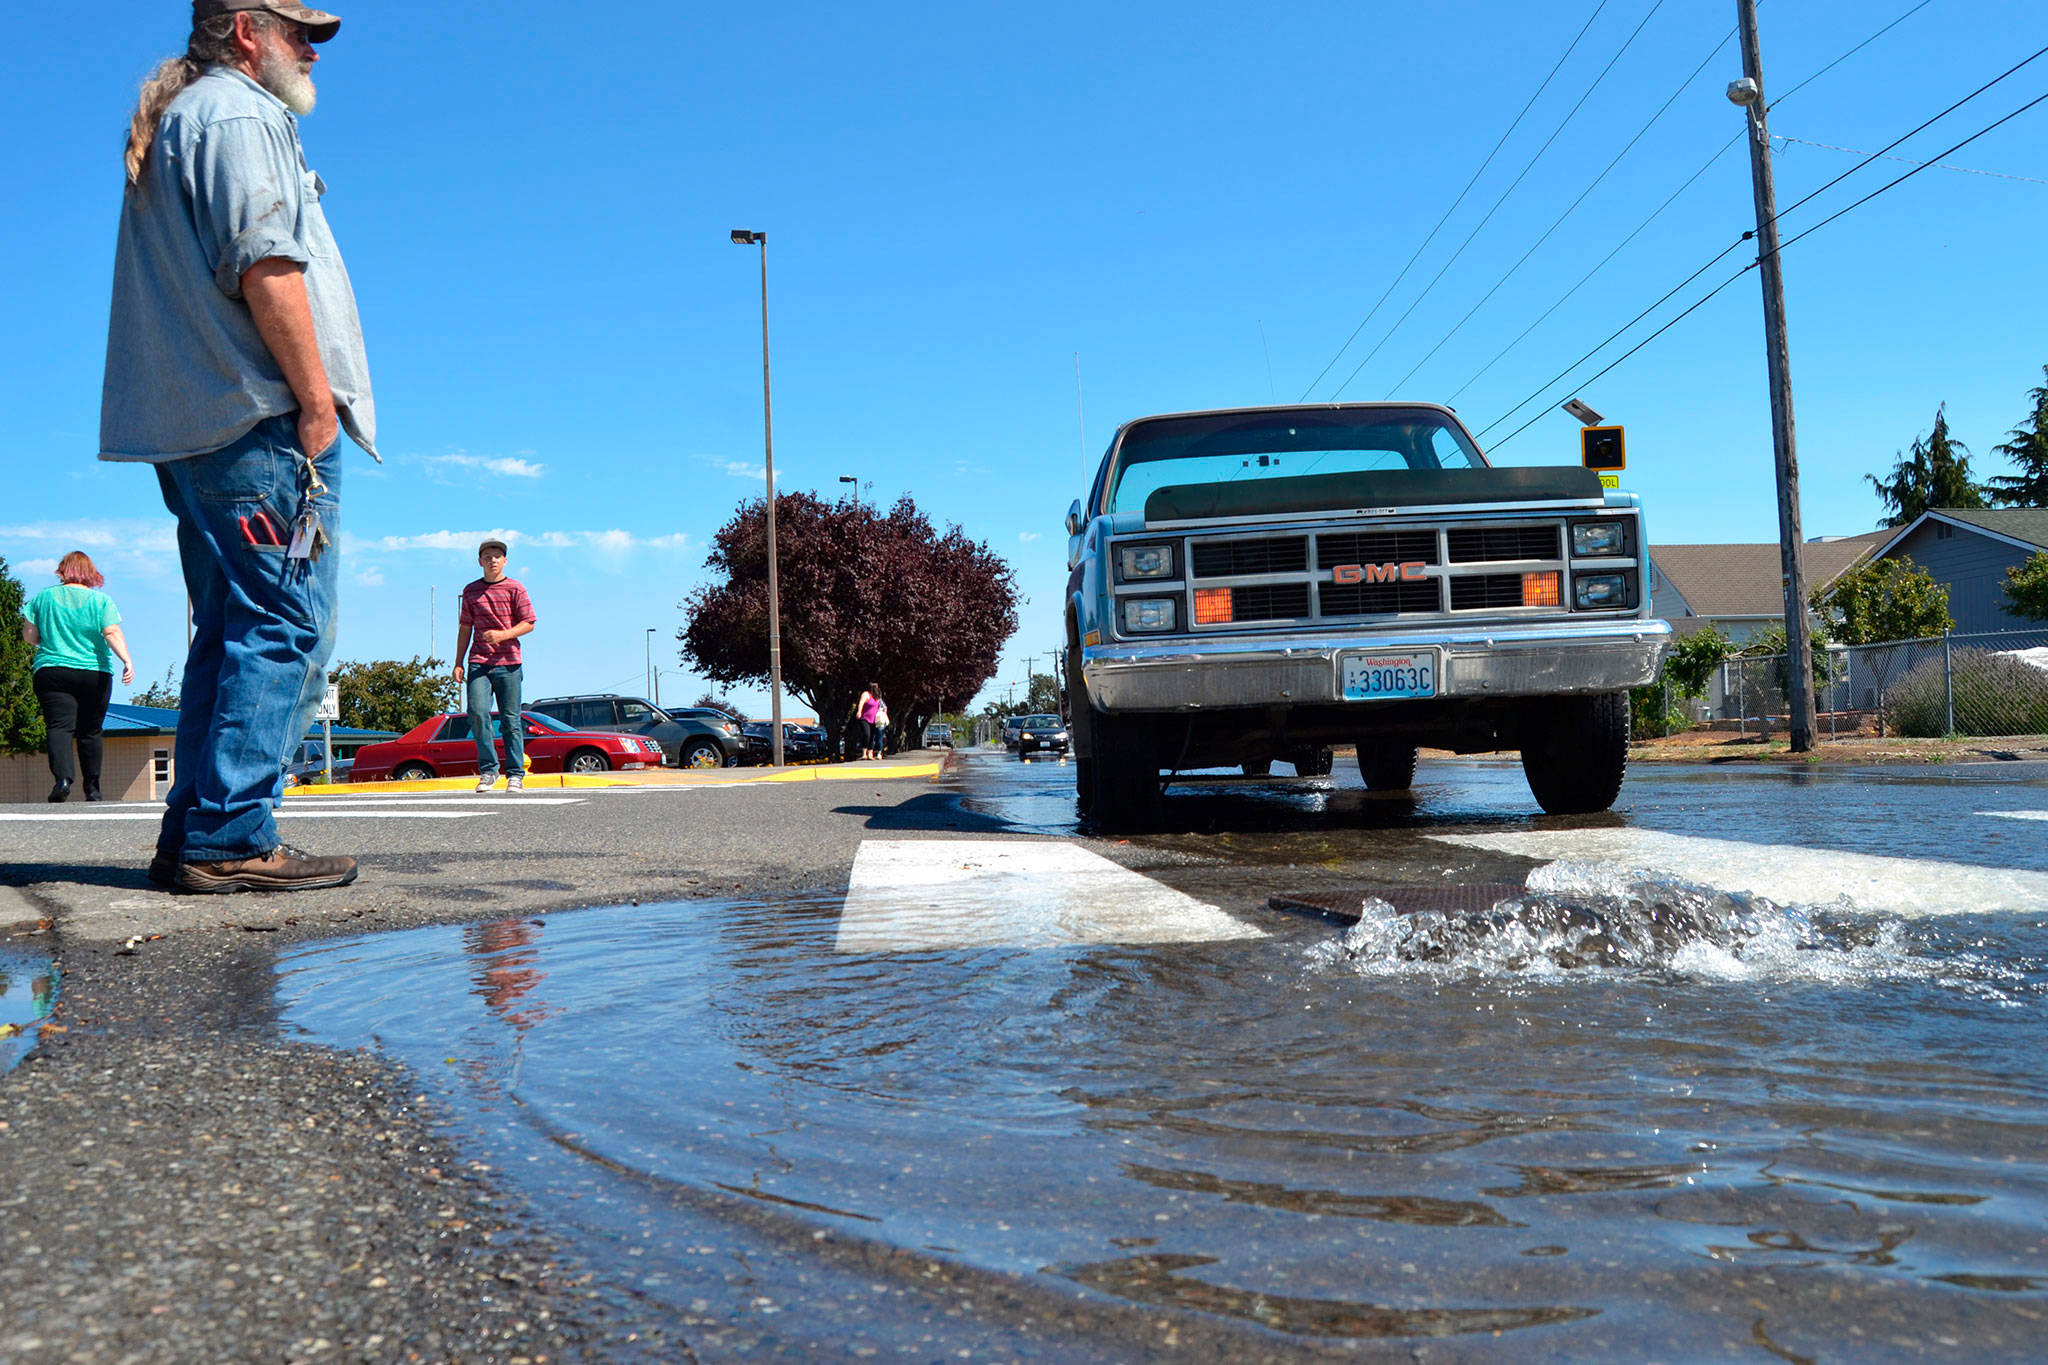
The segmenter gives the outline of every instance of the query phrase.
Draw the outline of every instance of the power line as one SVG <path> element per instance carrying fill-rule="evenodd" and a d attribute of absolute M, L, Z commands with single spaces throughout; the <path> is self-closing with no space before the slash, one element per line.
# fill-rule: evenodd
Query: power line
<path fill-rule="evenodd" d="M 1438 342 L 1385 395 L 1390 398 L 1451 340 L 1518 271 L 1605 179 L 1737 33 L 1732 29 L 1714 45 L 1691 73 L 1681 81 L 1664 103 L 1650 116 L 1624 146 L 1524 253 Z"/>
<path fill-rule="evenodd" d="M 1357 327 L 1304 391 L 1299 401 L 1304 401 L 1342 356 L 1403 280 L 1448 220 L 1454 213 L 1547 88 L 1603 10 L 1608 0 L 1599 0 L 1590 16 L 1540 85 L 1490 151 L 1456 198 Z"/>
<path fill-rule="evenodd" d="M 1923 163 L 1784 241 L 1778 246 L 1778 255 L 1792 245 L 1933 166 L 1942 157 L 1948 156 L 2043 103 L 2048 103 L 2048 93 L 2044 93 L 1940 153 L 1935 162 Z M 1610 372 L 1706 303 L 1761 263 L 1761 256 L 1742 268 L 1584 382 L 1589 384 Z M 1538 412 L 1493 446 L 1496 451 L 1548 413 Z M 1745 240 L 1755 234 L 1744 234 Z"/>
<path fill-rule="evenodd" d="M 1477 434 L 1480 438 L 1535 400 L 1560 380 L 1627 331 L 1727 255 L 1746 241 L 1754 238 L 1755 232 L 1743 232 L 1740 237 L 1677 285 L 1562 371 L 1505 412 Z M 1772 221 L 1777 221 L 1868 165 L 1879 157 L 1991 89 L 2023 68 L 2044 55 L 2048 55 L 2048 45 L 2029 56 L 1900 137 L 1895 139 L 1879 152 L 1870 154 L 1857 164 L 1776 214 Z M 1956 149 L 1951 148 L 1949 152 L 1945 152 L 1940 155 L 1945 157 Z M 1915 169 L 1914 173 L 1926 168 L 1922 166 Z M 1518 427 L 1516 433 L 1510 433 L 1510 438 L 1522 429 Z"/>
<path fill-rule="evenodd" d="M 1951 165 L 1935 162 L 1922 162 L 1909 158 L 1878 154 L 1881 159 L 1912 165 L 1930 166 L 1957 172 L 2048 186 L 2048 180 L 1995 171 Z M 1857 149 L 1779 134 L 1772 134 L 1772 139 L 1784 143 L 1835 151 L 1866 157 L 1874 155 Z"/>
<path fill-rule="evenodd" d="M 1333 400 L 1341 394 L 1422 303 L 1522 182 L 1580 110 L 1666 1 L 1656 0 L 1649 11 L 1548 137 L 1454 253 L 1376 345 L 1331 395 Z"/>
<path fill-rule="evenodd" d="M 1607 265 L 1722 157 L 1742 140 L 1744 133 L 1737 133 L 1719 148 L 1685 181 L 1611 250 L 1530 324 L 1449 395 L 1447 401 L 1454 401 L 1525 339 Z M 1909 9 L 1788 89 L 1773 101 L 1772 108 L 1779 107 L 1800 90 L 1826 74 L 1926 7 L 1933 0 L 1920 0 Z"/>

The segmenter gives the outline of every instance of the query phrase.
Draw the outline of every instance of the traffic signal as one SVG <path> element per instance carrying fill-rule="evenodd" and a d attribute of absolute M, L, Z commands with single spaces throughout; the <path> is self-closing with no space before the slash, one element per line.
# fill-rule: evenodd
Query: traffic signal
<path fill-rule="evenodd" d="M 1582 466 L 1597 471 L 1618 471 L 1625 468 L 1625 430 L 1621 425 L 1583 427 L 1581 431 Z"/>

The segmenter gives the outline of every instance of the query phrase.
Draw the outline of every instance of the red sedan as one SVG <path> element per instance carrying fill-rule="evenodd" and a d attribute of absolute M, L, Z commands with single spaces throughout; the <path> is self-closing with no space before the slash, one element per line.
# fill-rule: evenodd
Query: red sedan
<path fill-rule="evenodd" d="M 474 776 L 478 770 L 476 747 L 467 713 L 447 713 L 430 718 L 397 739 L 366 746 L 357 753 L 351 780 L 359 782 L 389 779 L 407 781 L 439 777 Z M 663 752 L 654 740 L 634 735 L 576 730 L 542 714 L 526 710 L 524 715 L 528 772 L 590 774 L 614 770 L 631 771 L 661 766 Z M 502 770 L 506 763 L 502 738 L 495 740 Z"/>

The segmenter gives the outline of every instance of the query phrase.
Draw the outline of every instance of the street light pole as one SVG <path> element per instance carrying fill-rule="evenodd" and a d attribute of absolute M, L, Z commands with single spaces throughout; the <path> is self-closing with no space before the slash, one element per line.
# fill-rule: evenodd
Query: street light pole
<path fill-rule="evenodd" d="M 651 627 L 646 629 L 645 641 L 646 647 L 646 663 L 648 692 L 650 699 L 653 699 L 654 687 L 654 672 L 651 657 L 651 650 L 652 640 L 657 628 Z"/>
<path fill-rule="evenodd" d="M 776 767 L 784 766 L 784 736 L 782 726 L 782 702 L 776 504 L 772 441 L 772 403 L 770 381 L 768 305 L 765 232 L 735 228 L 730 235 L 734 245 L 758 244 L 760 264 L 763 356 L 765 477 L 766 483 L 766 530 L 768 575 L 771 706 L 771 764 Z"/>
<path fill-rule="evenodd" d="M 1803 556 L 1795 429 L 1775 195 L 1755 0 L 1737 0 L 1745 76 L 1728 88 L 1729 99 L 1747 108 L 1770 392 L 1784 592 L 1790 746 L 1795 753 L 1809 752 L 1815 747 L 1817 726 Z"/>
<path fill-rule="evenodd" d="M 851 494 L 855 507 L 859 507 L 860 499 L 858 476 L 847 475 L 838 477 L 838 482 L 852 485 Z"/>

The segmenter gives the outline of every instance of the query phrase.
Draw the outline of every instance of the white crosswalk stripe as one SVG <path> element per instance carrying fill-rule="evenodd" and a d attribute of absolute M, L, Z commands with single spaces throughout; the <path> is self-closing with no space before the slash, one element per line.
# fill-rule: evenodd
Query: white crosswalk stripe
<path fill-rule="evenodd" d="M 1264 933 L 1215 908 L 1067 841 L 871 840 L 860 844 L 835 944 L 840 952 L 854 953 L 1004 946 L 1047 947 L 1083 944 L 1144 944 L 1264 938 Z"/>
<path fill-rule="evenodd" d="M 1811 907 L 1845 903 L 1861 911 L 1890 913 L 1907 917 L 1970 912 L 2039 911 L 2048 906 L 2048 873 L 1780 845 L 1765 845 L 1631 829 L 1607 829 L 1431 836 L 1454 845 L 1539 859 L 1608 864 L 1644 877 L 1667 877 L 1716 889 L 1759 896 L 1783 905 Z"/>

